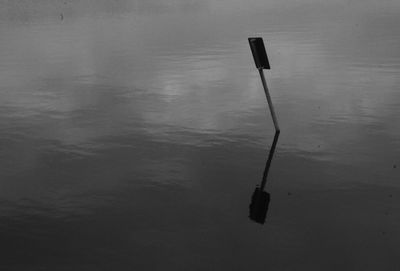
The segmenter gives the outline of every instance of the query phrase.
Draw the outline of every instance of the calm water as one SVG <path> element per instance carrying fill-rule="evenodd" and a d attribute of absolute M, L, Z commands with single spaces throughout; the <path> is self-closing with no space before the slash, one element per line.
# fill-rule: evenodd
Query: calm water
<path fill-rule="evenodd" d="M 246 270 L 399 270 L 400 245 L 400 5 L 398 1 L 313 1 L 248 1 L 246 5 L 240 0 L 176 1 L 115 0 L 39 1 L 0 1 L 0 270 Z M 270 168 L 266 189 L 271 196 L 266 222 L 262 225 L 249 220 L 249 206 L 254 188 L 261 182 L 274 132 L 258 73 L 254 66 L 247 38 L 255 35 L 264 37 L 272 68 L 266 75 L 282 130 Z"/>

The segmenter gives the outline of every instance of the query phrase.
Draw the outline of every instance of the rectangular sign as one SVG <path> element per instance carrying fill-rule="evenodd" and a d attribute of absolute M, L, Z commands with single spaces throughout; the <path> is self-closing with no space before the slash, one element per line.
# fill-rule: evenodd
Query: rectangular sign
<path fill-rule="evenodd" d="M 270 69 L 270 67 L 269 63 L 264 44 L 263 39 L 260 37 L 250 37 L 252 38 L 248 38 L 250 46 L 257 69 Z"/>
<path fill-rule="evenodd" d="M 270 200 L 270 195 L 267 191 L 263 191 L 258 187 L 257 186 L 252 196 L 252 198 L 250 206 L 250 213 L 249 218 L 258 223 L 264 224 L 266 219 L 269 204 Z"/>

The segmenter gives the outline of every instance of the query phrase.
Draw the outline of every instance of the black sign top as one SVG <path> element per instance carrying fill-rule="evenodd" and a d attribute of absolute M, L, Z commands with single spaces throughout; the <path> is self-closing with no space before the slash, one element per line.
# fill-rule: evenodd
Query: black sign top
<path fill-rule="evenodd" d="M 252 38 L 248 38 L 251 49 L 257 69 L 270 69 L 270 67 L 269 63 L 264 44 L 263 39 L 260 37 L 250 37 Z"/>

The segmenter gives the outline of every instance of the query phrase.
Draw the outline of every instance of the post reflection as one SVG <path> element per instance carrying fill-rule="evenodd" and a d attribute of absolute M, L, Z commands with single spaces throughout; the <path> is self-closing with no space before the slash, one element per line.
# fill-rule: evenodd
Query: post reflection
<path fill-rule="evenodd" d="M 250 219 L 258 223 L 263 224 L 265 223 L 267 213 L 270 200 L 270 194 L 264 190 L 267 182 L 268 175 L 271 164 L 275 151 L 280 132 L 278 130 L 274 136 L 273 142 L 270 150 L 264 171 L 262 180 L 261 184 L 256 187 L 252 195 L 250 206 L 249 205 L 250 211 L 250 216 L 249 214 Z"/>

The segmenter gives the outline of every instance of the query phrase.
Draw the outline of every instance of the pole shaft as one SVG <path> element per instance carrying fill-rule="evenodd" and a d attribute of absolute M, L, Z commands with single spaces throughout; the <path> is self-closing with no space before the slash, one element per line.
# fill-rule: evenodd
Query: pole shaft
<path fill-rule="evenodd" d="M 263 176 L 262 183 L 261 181 L 260 191 L 264 190 L 264 188 L 266 184 L 269 171 L 271 164 L 275 151 L 280 132 L 278 131 L 276 131 L 274 137 L 268 157 L 264 171 Z"/>
<path fill-rule="evenodd" d="M 272 117 L 276 131 L 279 132 L 280 130 L 276 116 L 272 102 L 267 85 L 262 68 L 259 69 L 259 71 L 265 94 L 269 105 L 269 107 Z"/>

